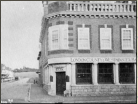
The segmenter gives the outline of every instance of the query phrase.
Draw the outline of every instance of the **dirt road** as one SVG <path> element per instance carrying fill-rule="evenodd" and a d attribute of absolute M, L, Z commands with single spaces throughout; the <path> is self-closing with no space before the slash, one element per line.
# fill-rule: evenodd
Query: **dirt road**
<path fill-rule="evenodd" d="M 29 86 L 30 85 L 26 82 L 30 79 L 28 78 L 24 78 L 17 81 L 11 82 L 9 82 L 1 83 L 1 99 L 26 99 L 27 98 L 27 94 Z"/>

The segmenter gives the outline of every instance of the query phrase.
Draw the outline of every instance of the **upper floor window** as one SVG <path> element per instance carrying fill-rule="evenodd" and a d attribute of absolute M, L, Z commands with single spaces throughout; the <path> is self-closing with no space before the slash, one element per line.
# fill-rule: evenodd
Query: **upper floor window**
<path fill-rule="evenodd" d="M 133 50 L 133 28 L 123 28 L 121 29 L 122 41 L 122 50 Z"/>
<path fill-rule="evenodd" d="M 112 48 L 112 43 L 111 40 L 112 42 L 111 37 L 111 28 L 100 28 L 100 49 L 103 50 L 111 50 Z"/>
<path fill-rule="evenodd" d="M 90 40 L 89 33 L 89 28 L 87 28 L 81 27 L 83 28 L 78 28 L 78 49 L 82 50 L 86 50 L 90 49 L 90 42 L 89 38 Z"/>
<path fill-rule="evenodd" d="M 49 27 L 49 50 L 53 50 L 64 49 L 68 49 L 68 25 L 57 25 L 55 26 Z"/>
<path fill-rule="evenodd" d="M 58 33 L 59 31 L 58 30 L 54 30 L 53 32 L 52 30 L 52 48 L 54 49 L 58 49 L 59 47 L 59 37 L 58 39 L 59 35 Z"/>

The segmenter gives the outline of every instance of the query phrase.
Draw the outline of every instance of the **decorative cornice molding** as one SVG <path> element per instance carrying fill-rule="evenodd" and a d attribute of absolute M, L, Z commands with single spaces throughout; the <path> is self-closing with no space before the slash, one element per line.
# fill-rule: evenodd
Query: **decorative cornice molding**
<path fill-rule="evenodd" d="M 121 18 L 130 19 L 128 18 L 136 19 L 136 16 L 132 15 L 91 15 L 77 14 L 55 14 L 55 15 L 47 17 L 45 18 L 48 19 L 53 19 L 58 17 L 69 18 L 100 18 L 98 19 L 103 18 L 113 18 L 111 19 L 115 18 L 113 19 Z"/>

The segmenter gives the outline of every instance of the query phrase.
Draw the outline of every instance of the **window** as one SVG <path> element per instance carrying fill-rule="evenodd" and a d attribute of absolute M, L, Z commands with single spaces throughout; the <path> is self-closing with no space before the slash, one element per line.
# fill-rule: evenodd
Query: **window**
<path fill-rule="evenodd" d="M 134 83 L 135 82 L 134 75 L 134 64 L 130 63 L 123 63 L 119 64 L 119 82 L 123 84 L 124 83 Z"/>
<path fill-rule="evenodd" d="M 54 49 L 58 49 L 59 47 L 59 41 L 58 34 L 59 36 L 58 31 L 59 30 L 55 30 L 53 31 L 52 32 L 52 48 Z"/>
<path fill-rule="evenodd" d="M 68 25 L 61 25 L 60 28 L 60 41 L 61 39 L 60 44 L 60 48 L 63 49 L 68 49 Z"/>
<path fill-rule="evenodd" d="M 121 32 L 122 36 L 122 50 L 133 50 L 133 28 L 122 28 L 122 34 Z"/>
<path fill-rule="evenodd" d="M 78 49 L 85 50 L 90 49 L 90 45 L 89 34 L 89 28 L 78 28 Z"/>
<path fill-rule="evenodd" d="M 88 64 L 82 63 L 84 64 L 79 63 L 78 65 L 77 63 L 77 69 L 76 82 L 78 84 L 91 84 L 92 82 L 91 69 L 91 65 L 93 64 Z"/>
<path fill-rule="evenodd" d="M 111 50 L 112 49 L 111 46 L 112 48 L 111 37 L 111 28 L 100 28 L 100 49 L 103 50 Z"/>
<path fill-rule="evenodd" d="M 113 64 L 109 63 L 99 63 L 99 67 L 98 78 L 98 83 L 103 84 L 109 84 L 113 83 Z"/>
<path fill-rule="evenodd" d="M 48 33 L 49 37 L 49 50 L 53 50 L 64 49 L 68 49 L 68 25 L 58 25 L 50 27 L 49 28 L 49 35 Z"/>
<path fill-rule="evenodd" d="M 47 42 L 45 38 L 45 47 L 44 45 L 45 49 L 45 56 L 47 56 Z"/>

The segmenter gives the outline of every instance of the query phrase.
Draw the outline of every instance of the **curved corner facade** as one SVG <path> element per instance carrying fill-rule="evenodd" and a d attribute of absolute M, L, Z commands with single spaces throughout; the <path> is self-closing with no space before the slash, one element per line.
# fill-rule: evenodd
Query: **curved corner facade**
<path fill-rule="evenodd" d="M 65 90 L 71 92 L 71 96 L 93 96 L 104 95 L 102 96 L 111 95 L 123 95 L 136 94 L 136 13 L 135 8 L 136 4 L 109 3 L 75 2 L 67 2 L 63 1 L 55 2 L 49 3 L 44 3 L 44 16 L 42 20 L 42 27 L 40 39 L 41 47 L 41 54 L 39 60 L 39 67 L 41 71 L 41 79 L 43 87 L 49 94 L 54 96 L 59 94 L 63 94 Z"/>

